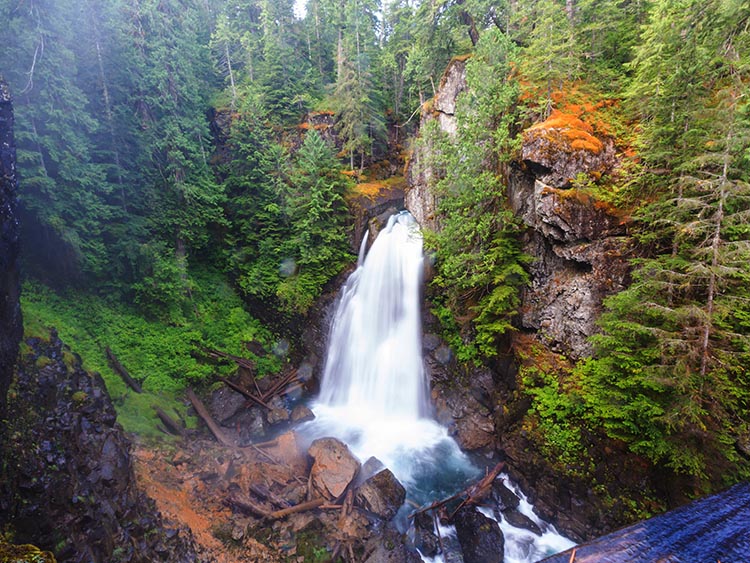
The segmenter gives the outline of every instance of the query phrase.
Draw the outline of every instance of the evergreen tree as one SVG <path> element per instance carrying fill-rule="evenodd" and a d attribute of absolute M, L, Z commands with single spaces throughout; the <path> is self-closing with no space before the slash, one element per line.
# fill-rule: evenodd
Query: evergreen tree
<path fill-rule="evenodd" d="M 513 329 L 511 322 L 519 304 L 518 289 L 527 279 L 518 237 L 518 227 L 512 213 L 506 208 L 505 191 L 500 172 L 503 161 L 507 160 L 515 143 L 512 135 L 518 86 L 509 77 L 515 50 L 508 38 L 498 30 L 489 30 L 481 36 L 476 54 L 467 64 L 467 91 L 460 96 L 457 107 L 458 131 L 455 138 L 447 137 L 436 143 L 438 161 L 430 164 L 444 173 L 435 187 L 440 198 L 441 229 L 431 241 L 437 252 L 437 274 L 433 282 L 443 293 L 447 310 L 440 313 L 450 330 L 458 326 L 458 318 L 472 318 L 473 335 L 464 331 L 463 343 L 456 343 L 460 359 L 477 359 L 477 353 L 489 358 L 497 353 L 498 337 Z"/>
<path fill-rule="evenodd" d="M 277 294 L 285 308 L 294 312 L 305 313 L 320 294 L 325 283 L 341 271 L 352 258 L 349 246 L 348 227 L 348 210 L 343 197 L 348 187 L 348 182 L 335 158 L 333 153 L 314 128 L 306 134 L 303 144 L 296 155 L 286 202 L 291 227 L 290 236 L 283 253 L 286 258 L 294 260 L 294 267 L 285 271 L 286 277 L 277 290 Z"/>
<path fill-rule="evenodd" d="M 646 106 L 652 111 L 644 134 L 658 149 L 648 157 L 661 164 L 673 156 L 678 168 L 661 179 L 660 197 L 641 212 L 641 239 L 651 255 L 636 262 L 632 287 L 606 301 L 609 312 L 602 316 L 603 335 L 596 338 L 598 358 L 587 363 L 582 370 L 583 391 L 591 410 L 591 420 L 602 424 L 610 436 L 625 440 L 633 450 L 682 472 L 706 478 L 739 466 L 735 443 L 748 431 L 747 368 L 750 350 L 748 332 L 750 235 L 745 224 L 750 216 L 750 177 L 746 169 L 750 132 L 745 84 L 750 74 L 750 46 L 744 32 L 750 19 L 750 11 L 736 3 L 714 2 L 702 3 L 702 11 L 694 12 L 692 3 L 676 5 L 659 4 L 647 35 L 664 56 L 649 55 L 645 46 L 639 51 L 636 92 L 649 88 L 658 96 Z M 699 85 L 678 93 L 677 79 L 691 74 Z M 662 68 L 671 59 L 677 76 L 660 78 L 652 66 Z M 672 25 L 665 28 L 662 17 L 672 16 Z"/>

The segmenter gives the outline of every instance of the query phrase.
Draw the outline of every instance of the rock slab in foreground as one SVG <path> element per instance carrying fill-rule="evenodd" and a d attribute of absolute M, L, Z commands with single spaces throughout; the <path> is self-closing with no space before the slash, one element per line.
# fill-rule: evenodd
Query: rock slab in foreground
<path fill-rule="evenodd" d="M 403 486 L 389 469 L 384 469 L 366 480 L 357 490 L 355 497 L 355 503 L 385 520 L 389 520 L 394 517 L 405 500 L 406 492 Z"/>
<path fill-rule="evenodd" d="M 699 562 L 736 562 L 747 561 L 750 548 L 750 483 L 741 483 L 721 493 L 704 498 L 663 514 L 622 529 L 575 548 L 575 563 L 648 563 L 663 561 L 686 563 Z M 572 549 L 542 560 L 546 563 L 569 563 L 572 559 Z"/>

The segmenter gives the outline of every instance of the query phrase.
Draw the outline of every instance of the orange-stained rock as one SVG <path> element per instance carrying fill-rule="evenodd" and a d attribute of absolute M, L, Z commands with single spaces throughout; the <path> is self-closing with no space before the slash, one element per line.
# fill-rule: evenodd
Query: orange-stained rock
<path fill-rule="evenodd" d="M 273 446 L 265 449 L 272 457 L 290 468 L 296 475 L 300 476 L 306 473 L 308 466 L 308 459 L 298 440 L 295 431 L 289 431 L 277 437 Z"/>
<path fill-rule="evenodd" d="M 568 187 L 579 173 L 586 173 L 593 177 L 597 177 L 612 170 L 617 163 L 613 139 L 597 137 L 590 125 L 574 115 L 554 109 L 548 119 L 529 128 L 523 134 L 522 157 L 524 161 L 538 179 L 548 185 L 559 188 Z"/>
<path fill-rule="evenodd" d="M 345 489 L 354 478 L 359 470 L 360 464 L 344 443 L 334 438 L 322 438 L 314 441 L 308 450 L 309 454 L 314 460 L 311 472 L 312 483 L 315 490 L 325 497 L 331 499 L 337 498 L 344 493 Z"/>

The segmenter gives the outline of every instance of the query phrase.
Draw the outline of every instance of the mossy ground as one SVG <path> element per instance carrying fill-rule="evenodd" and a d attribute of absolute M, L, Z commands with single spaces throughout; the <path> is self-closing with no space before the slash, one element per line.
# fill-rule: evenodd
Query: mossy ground
<path fill-rule="evenodd" d="M 61 339 L 81 358 L 85 370 L 101 373 L 118 414 L 118 420 L 126 430 L 144 437 L 165 436 L 158 429 L 154 406 L 158 406 L 190 427 L 197 423 L 189 414 L 181 392 L 190 385 L 211 385 L 219 375 L 226 376 L 234 371 L 235 365 L 208 363 L 197 353 L 201 346 L 221 349 L 233 354 L 248 357 L 256 362 L 259 374 L 275 373 L 280 367 L 281 361 L 271 354 L 259 357 L 248 352 L 245 343 L 258 342 L 270 350 L 274 343 L 273 335 L 245 311 L 239 298 L 219 275 L 204 272 L 198 276 L 202 282 L 194 292 L 190 310 L 181 318 L 168 321 L 148 319 L 132 307 L 105 296 L 71 291 L 61 295 L 38 283 L 25 283 L 22 300 L 26 338 L 33 337 L 49 339 L 49 327 L 55 327 Z M 108 345 L 133 377 L 142 383 L 144 392 L 139 394 L 129 389 L 109 365 L 105 352 Z M 77 362 L 74 353 L 68 353 L 63 359 L 69 367 Z M 28 345 L 22 344 L 21 353 L 29 353 Z"/>

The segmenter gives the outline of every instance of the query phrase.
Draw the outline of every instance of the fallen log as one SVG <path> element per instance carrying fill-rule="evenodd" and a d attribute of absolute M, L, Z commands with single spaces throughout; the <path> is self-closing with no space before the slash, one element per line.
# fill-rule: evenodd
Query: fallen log
<path fill-rule="evenodd" d="M 201 347 L 201 350 L 208 356 L 217 359 L 226 359 L 231 361 L 238 365 L 251 371 L 255 370 L 255 362 L 249 359 L 224 352 L 220 350 Z"/>
<path fill-rule="evenodd" d="M 188 388 L 186 394 L 197 413 L 204 421 L 212 433 L 222 445 L 233 447 L 235 445 L 223 432 L 219 426 L 210 415 L 205 407 L 192 390 L 193 389 Z"/>
<path fill-rule="evenodd" d="M 283 388 L 289 384 L 297 378 L 297 370 L 295 369 L 283 376 L 276 382 L 272 384 L 270 388 L 261 396 L 262 400 L 266 401 L 271 398 L 278 394 L 281 390 Z"/>
<path fill-rule="evenodd" d="M 225 378 L 220 377 L 218 379 L 232 389 L 238 392 L 244 396 L 248 399 L 265 408 L 271 411 L 271 407 L 261 399 L 240 385 L 236 384 Z"/>
<path fill-rule="evenodd" d="M 227 498 L 225 502 L 229 505 L 237 508 L 244 512 L 250 513 L 265 519 L 270 518 L 271 513 L 253 502 L 248 498 L 240 498 L 235 495 Z"/>
<path fill-rule="evenodd" d="M 241 499 L 237 494 L 226 499 L 226 503 L 239 509 L 245 512 L 251 513 L 264 519 L 271 520 L 277 520 L 293 514 L 319 508 L 325 503 L 324 499 L 320 498 L 271 512 L 258 505 L 248 498 L 242 497 Z M 340 509 L 340 506 L 335 507 Z"/>
<path fill-rule="evenodd" d="M 111 366 L 114 370 L 132 390 L 138 393 L 142 393 L 142 388 L 139 382 L 132 378 L 124 366 L 119 361 L 108 345 L 105 349 L 106 355 Z"/>
<path fill-rule="evenodd" d="M 184 431 L 181 425 L 171 417 L 162 409 L 155 405 L 153 407 L 158 418 L 160 419 L 168 433 L 179 436 L 184 436 Z"/>
<path fill-rule="evenodd" d="M 492 470 L 487 472 L 483 478 L 461 491 L 455 494 L 441 500 L 435 501 L 428 506 L 415 511 L 410 514 L 408 518 L 412 518 L 419 514 L 423 513 L 443 507 L 450 502 L 463 497 L 457 508 L 448 516 L 448 520 L 451 521 L 461 507 L 472 504 L 479 504 L 486 498 L 490 491 L 492 484 L 504 466 L 504 462 L 499 462 Z"/>
<path fill-rule="evenodd" d="M 280 519 L 292 514 L 318 508 L 326 502 L 323 498 L 316 499 L 283 509 L 275 511 L 270 514 L 270 519 Z"/>

